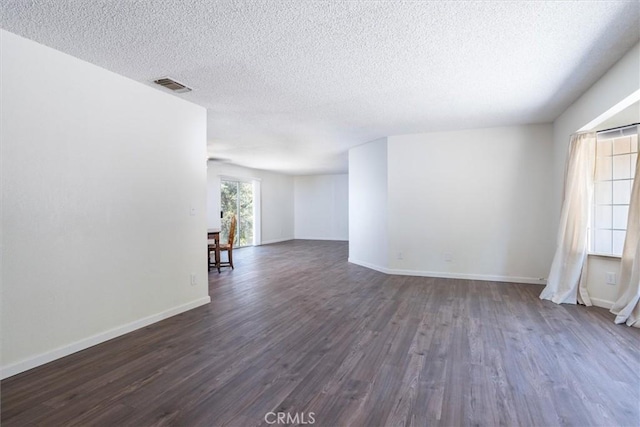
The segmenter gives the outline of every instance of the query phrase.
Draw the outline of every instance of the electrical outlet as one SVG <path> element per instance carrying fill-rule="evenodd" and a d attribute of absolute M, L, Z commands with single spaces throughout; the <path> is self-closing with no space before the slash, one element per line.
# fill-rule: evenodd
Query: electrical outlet
<path fill-rule="evenodd" d="M 403 254 L 402 252 L 398 252 L 397 255 L 397 259 L 399 260 L 403 260 Z"/>
<path fill-rule="evenodd" d="M 614 272 L 607 272 L 606 275 L 606 284 L 612 285 L 616 285 L 616 273 Z"/>
<path fill-rule="evenodd" d="M 190 276 L 190 282 L 191 286 L 196 286 L 197 284 L 197 279 L 196 275 L 192 273 Z"/>
<path fill-rule="evenodd" d="M 453 258 L 453 255 L 450 253 L 444 253 L 443 256 L 444 261 L 447 262 L 452 262 Z"/>

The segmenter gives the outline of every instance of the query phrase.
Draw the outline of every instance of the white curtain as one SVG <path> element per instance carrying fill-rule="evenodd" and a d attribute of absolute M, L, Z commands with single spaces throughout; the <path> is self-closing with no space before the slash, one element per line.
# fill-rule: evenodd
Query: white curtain
<path fill-rule="evenodd" d="M 540 295 L 540 299 L 547 299 L 559 304 L 564 303 L 574 304 L 578 302 L 588 305 L 592 305 L 586 289 L 586 263 L 588 247 L 589 212 L 591 207 L 591 199 L 593 191 L 596 134 L 591 132 L 575 134 L 571 137 L 566 169 L 564 198 L 562 208 L 556 250 L 546 286 Z"/>
<path fill-rule="evenodd" d="M 639 302 L 640 298 L 640 161 L 638 161 L 636 167 L 635 176 L 631 196 L 626 236 L 623 248 L 619 278 L 618 298 L 610 311 L 616 315 L 615 322 L 617 324 L 625 323 L 630 326 L 640 327 L 640 306 Z"/>

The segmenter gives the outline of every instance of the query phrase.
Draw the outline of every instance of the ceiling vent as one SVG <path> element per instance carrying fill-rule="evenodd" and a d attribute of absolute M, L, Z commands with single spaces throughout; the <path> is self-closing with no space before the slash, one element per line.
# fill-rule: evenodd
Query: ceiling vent
<path fill-rule="evenodd" d="M 190 92 L 192 89 L 168 77 L 166 77 L 153 81 L 157 84 L 173 91 L 177 93 L 183 93 Z"/>

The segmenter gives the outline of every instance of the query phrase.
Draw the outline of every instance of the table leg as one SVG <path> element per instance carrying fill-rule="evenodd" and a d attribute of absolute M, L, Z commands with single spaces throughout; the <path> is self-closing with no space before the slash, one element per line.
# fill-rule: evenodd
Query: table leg
<path fill-rule="evenodd" d="M 220 235 L 216 234 L 215 239 L 215 244 L 216 242 L 215 249 L 215 264 L 218 271 L 219 274 L 221 270 L 220 267 L 220 261 L 221 263 L 220 257 L 219 236 Z"/>

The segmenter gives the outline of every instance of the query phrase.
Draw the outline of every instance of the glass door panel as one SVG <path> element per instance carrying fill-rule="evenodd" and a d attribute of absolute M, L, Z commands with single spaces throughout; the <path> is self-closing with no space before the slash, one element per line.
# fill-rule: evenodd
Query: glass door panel
<path fill-rule="evenodd" d="M 235 215 L 237 219 L 236 235 L 234 241 L 234 247 L 240 247 L 253 245 L 253 226 L 254 222 L 253 199 L 253 184 L 244 182 L 228 180 L 221 180 L 221 241 L 225 242 L 228 241 L 231 218 Z"/>

